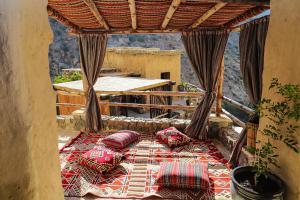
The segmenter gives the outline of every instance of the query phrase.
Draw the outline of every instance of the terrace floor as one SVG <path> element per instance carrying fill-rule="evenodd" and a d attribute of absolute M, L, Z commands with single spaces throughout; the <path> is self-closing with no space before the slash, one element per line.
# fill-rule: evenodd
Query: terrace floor
<path fill-rule="evenodd" d="M 75 137 L 79 134 L 79 131 L 63 130 L 58 130 L 58 149 L 60 149 L 65 145 L 68 143 Z"/>
<path fill-rule="evenodd" d="M 59 130 L 58 133 L 58 149 L 62 149 L 61 148 L 68 143 L 79 134 L 79 131 L 63 130 Z M 214 144 L 222 154 L 223 154 L 224 158 L 228 160 L 230 156 L 230 153 L 226 147 L 218 140 L 214 139 L 215 140 L 212 140 Z M 241 131 L 240 129 L 242 128 L 238 127 L 234 127 L 235 131 L 239 132 Z"/>
<path fill-rule="evenodd" d="M 68 143 L 79 134 L 79 131 L 60 130 L 59 133 L 58 148 L 61 149 L 64 145 Z M 96 196 L 89 194 L 85 195 L 87 196 L 81 197 L 65 197 L 65 199 L 70 200 L 85 200 L 104 199 L 114 199 L 116 198 L 111 198 L 108 196 L 104 198 L 100 198 Z M 222 153 L 224 157 L 224 159 L 228 159 L 229 154 L 225 147 L 217 140 L 213 140 L 212 143 L 217 149 L 217 151 Z M 220 188 L 215 189 L 218 191 L 217 195 L 215 199 L 229 199 L 228 188 L 227 189 L 223 191 L 219 191 Z M 224 178 L 225 177 L 221 177 L 220 179 L 216 179 L 214 184 L 217 185 L 221 183 L 222 187 L 228 183 L 223 182 L 222 178 Z M 123 199 L 137 199 L 134 197 L 135 198 L 130 198 L 130 196 L 127 197 Z M 226 169 L 221 168 L 223 169 L 218 169 L 216 170 L 221 170 L 222 172 Z M 208 154 L 203 157 L 210 157 L 209 153 Z M 149 197 L 145 199 L 154 199 L 150 197 Z M 62 170 L 66 170 L 64 168 L 62 165 Z M 146 142 L 146 145 L 151 144 Z M 228 173 L 226 176 L 228 180 Z M 211 169 L 211 170 L 216 171 L 215 169 Z M 217 172 L 218 175 L 221 172 Z M 213 159 L 212 162 L 214 162 Z M 221 196 L 224 195 L 224 197 Z"/>

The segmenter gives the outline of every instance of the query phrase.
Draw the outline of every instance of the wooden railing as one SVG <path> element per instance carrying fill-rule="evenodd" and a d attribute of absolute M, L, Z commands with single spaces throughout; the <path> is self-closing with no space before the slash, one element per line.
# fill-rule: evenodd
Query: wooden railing
<path fill-rule="evenodd" d="M 157 96 L 172 96 L 191 97 L 200 97 L 204 95 L 204 93 L 203 91 L 195 92 L 187 92 L 167 91 L 150 91 L 146 90 L 148 91 L 96 91 L 96 93 L 98 96 L 105 95 L 134 95 Z M 70 95 L 85 95 L 85 93 L 84 92 L 80 90 L 67 88 L 55 86 L 55 89 L 57 93 L 65 94 L 67 93 Z"/>
<path fill-rule="evenodd" d="M 116 95 L 118 96 L 123 95 L 130 96 L 128 95 L 141 96 L 148 96 L 146 97 L 154 96 L 158 96 L 181 97 L 187 97 L 200 98 L 205 94 L 202 92 L 187 92 L 167 91 L 96 91 L 97 96 L 99 97 L 109 95 Z M 105 102 L 101 101 L 100 100 L 99 105 L 107 105 L 110 107 L 116 107 L 139 108 L 144 108 L 148 109 L 152 108 L 156 109 L 173 110 L 183 110 L 187 111 L 190 110 L 194 110 L 197 106 L 179 105 L 180 104 L 174 105 L 169 105 L 149 104 L 129 103 L 109 102 Z M 60 95 L 77 96 L 84 96 L 84 92 L 74 89 L 56 88 L 56 93 L 57 95 L 62 94 Z M 82 104 L 70 103 L 57 103 L 57 107 L 64 106 L 84 107 L 86 106 Z M 213 108 L 211 112 L 215 112 L 215 108 Z"/>
<path fill-rule="evenodd" d="M 234 107 L 239 109 L 249 114 L 254 114 L 254 110 L 240 103 L 229 98 L 225 96 L 223 96 L 222 99 L 226 102 L 234 106 Z"/>
<path fill-rule="evenodd" d="M 147 96 L 147 97 L 154 96 L 160 96 L 183 97 L 188 97 L 199 98 L 203 97 L 205 92 L 201 89 L 196 86 L 193 86 L 199 91 L 195 92 L 189 92 L 167 91 L 95 91 L 98 97 L 109 95 L 126 95 Z M 167 105 L 149 104 L 129 103 L 107 102 L 101 102 L 100 100 L 99 105 L 107 105 L 110 107 L 117 107 L 138 108 L 142 108 L 151 109 L 149 108 L 172 110 L 183 110 L 187 111 L 190 110 L 194 110 L 197 106 L 177 105 Z M 225 109 L 221 107 L 220 111 L 215 107 L 219 105 L 213 106 L 211 111 L 217 114 L 221 114 L 222 113 L 229 117 L 236 124 L 241 127 L 245 127 L 245 123 L 240 119 Z M 244 105 L 225 96 L 222 96 L 222 100 L 227 103 L 240 110 L 248 114 L 254 114 L 254 110 Z M 81 90 L 72 89 L 56 88 L 56 93 L 59 94 L 73 96 L 84 96 L 84 92 L 80 91 Z M 58 107 L 62 106 L 66 106 L 85 107 L 85 104 L 65 103 L 57 103 Z M 161 115 L 165 117 L 165 114 Z"/>
<path fill-rule="evenodd" d="M 233 122 L 239 126 L 244 127 L 246 126 L 246 123 L 242 121 L 242 120 L 235 116 L 224 108 L 222 108 L 222 101 L 223 101 L 231 105 L 235 108 L 244 112 L 250 115 L 254 114 L 255 112 L 254 110 L 236 101 L 231 99 L 228 97 L 222 95 L 222 84 L 219 84 L 218 87 L 218 92 L 216 102 L 216 108 L 215 106 L 217 116 L 218 116 L 222 113 L 229 117 Z M 199 93 L 204 94 L 205 92 L 205 91 L 195 85 L 191 84 L 187 84 L 191 87 L 195 88 Z M 219 78 L 222 79 L 218 81 L 221 83 L 223 82 L 223 73 L 225 72 L 221 72 Z"/>
<path fill-rule="evenodd" d="M 197 107 L 195 106 L 175 105 L 167 105 L 149 104 L 144 104 L 130 103 L 126 103 L 108 102 L 99 102 L 99 105 L 107 105 L 107 104 L 112 107 L 121 107 L 138 108 L 150 108 L 163 109 L 180 110 L 193 110 Z M 84 107 L 86 106 L 82 104 L 66 103 L 56 103 L 57 106 L 69 106 Z"/>
<path fill-rule="evenodd" d="M 240 103 L 229 98 L 225 96 L 223 96 L 222 99 L 224 102 L 228 103 L 234 107 L 250 115 L 254 114 L 255 112 L 254 110 Z M 242 127 L 245 127 L 246 125 L 246 123 L 241 120 L 237 117 L 232 114 L 228 111 L 226 109 L 222 108 L 222 113 L 223 113 L 227 116 L 232 119 L 233 122 Z"/>

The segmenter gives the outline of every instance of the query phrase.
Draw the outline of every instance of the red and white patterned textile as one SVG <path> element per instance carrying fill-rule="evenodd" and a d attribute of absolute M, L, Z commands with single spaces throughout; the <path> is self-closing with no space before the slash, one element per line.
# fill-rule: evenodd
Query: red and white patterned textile
<path fill-rule="evenodd" d="M 179 131 L 174 127 L 169 127 L 169 128 L 159 131 L 156 134 L 157 138 L 161 141 L 167 144 L 171 148 L 184 145 L 190 142 L 191 140 L 190 138 Z"/>
<path fill-rule="evenodd" d="M 118 132 L 108 136 L 103 139 L 102 141 L 106 146 L 110 147 L 117 148 L 121 149 L 127 146 L 135 141 L 139 139 L 140 134 L 134 131 L 126 130 L 121 130 L 123 131 L 118 131 Z"/>
<path fill-rule="evenodd" d="M 123 156 L 120 153 L 114 152 L 104 147 L 98 146 L 97 146 L 92 149 L 81 155 L 79 159 L 79 163 L 84 166 L 86 166 L 101 173 L 104 173 L 116 167 L 121 161 Z"/>
<path fill-rule="evenodd" d="M 207 163 L 203 163 L 199 162 L 197 163 L 175 162 L 162 162 L 160 165 L 160 171 L 158 172 L 157 181 L 156 181 L 158 185 L 168 187 L 180 188 L 197 189 L 206 190 L 209 186 L 208 167 Z"/>
<path fill-rule="evenodd" d="M 218 199 L 227 200 L 231 199 L 230 186 L 230 170 L 226 164 L 228 162 L 217 149 L 212 142 L 195 140 L 187 145 L 174 148 L 171 149 L 157 140 L 156 135 L 149 133 L 141 133 L 139 141 L 122 149 L 115 149 L 114 151 L 122 153 L 125 157 L 117 167 L 104 174 L 83 166 L 78 163 L 80 156 L 96 146 L 106 146 L 102 143 L 102 139 L 111 133 L 100 132 L 102 133 L 82 133 L 75 138 L 60 150 L 61 175 L 62 181 L 62 186 L 64 190 L 65 199 L 72 200 L 77 199 L 73 197 L 82 197 L 89 193 L 97 196 L 103 199 L 143 199 L 147 197 L 150 199 L 156 199 L 160 198 L 164 199 L 181 200 L 209 200 Z M 208 190 L 204 191 L 200 190 L 160 187 L 156 182 L 161 162 L 208 163 L 209 182 L 210 181 Z"/>

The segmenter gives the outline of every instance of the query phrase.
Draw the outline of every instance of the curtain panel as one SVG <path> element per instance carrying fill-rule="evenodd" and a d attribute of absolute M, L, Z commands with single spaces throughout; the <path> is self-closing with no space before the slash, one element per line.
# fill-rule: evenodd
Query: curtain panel
<path fill-rule="evenodd" d="M 240 38 L 239 42 L 240 52 L 240 67 L 244 85 L 245 89 L 250 101 L 253 105 L 257 105 L 261 99 L 262 91 L 262 76 L 264 65 L 264 50 L 267 34 L 269 22 L 269 17 L 264 17 L 259 19 L 241 26 Z M 237 166 L 239 158 L 242 148 L 246 141 L 247 137 L 247 128 L 244 128 L 238 140 L 235 145 L 229 161 L 233 166 Z M 255 123 L 259 122 L 258 116 L 251 116 L 248 122 Z"/>
<path fill-rule="evenodd" d="M 229 34 L 228 30 L 198 30 L 200 31 L 184 32 L 182 34 L 182 39 L 185 49 L 190 61 L 199 81 L 201 86 L 206 92 L 203 98 L 196 109 L 192 117 L 190 125 L 186 129 L 186 133 L 191 137 L 204 140 L 208 137 L 207 129 L 207 125 L 210 112 L 212 106 L 216 96 L 216 90 L 217 82 L 220 71 L 220 67 L 228 38 Z"/>
<path fill-rule="evenodd" d="M 101 70 L 105 55 L 107 44 L 107 34 L 80 34 L 78 38 L 80 55 L 81 67 L 84 74 L 87 80 L 88 88 L 86 95 L 86 130 L 97 132 L 102 129 L 102 124 L 100 108 L 96 94 L 93 87 L 97 80 Z"/>

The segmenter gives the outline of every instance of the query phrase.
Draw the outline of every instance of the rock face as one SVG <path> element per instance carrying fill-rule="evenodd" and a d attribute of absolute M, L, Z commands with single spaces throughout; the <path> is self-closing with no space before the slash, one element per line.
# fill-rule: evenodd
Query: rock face
<path fill-rule="evenodd" d="M 52 79 L 54 76 L 62 73 L 62 69 L 69 68 L 80 68 L 79 52 L 76 37 L 68 35 L 65 27 L 56 21 L 50 18 L 49 17 L 49 22 L 51 26 L 53 33 L 53 41 L 49 47 L 49 57 L 50 75 Z"/>
<path fill-rule="evenodd" d="M 49 46 L 49 55 L 50 75 L 53 79 L 54 75 L 60 74 L 62 69 L 67 68 L 80 68 L 80 61 L 76 37 L 68 35 L 65 27 L 53 19 L 49 19 L 49 22 L 52 28 L 54 35 L 53 43 Z M 239 64 L 239 48 L 238 50 L 239 33 L 232 33 L 229 38 L 225 53 L 225 69 L 224 86 L 223 91 L 226 96 L 243 103 L 248 103 L 240 73 Z M 178 49 L 185 50 L 181 41 L 180 34 L 148 34 L 146 35 L 110 35 L 108 42 L 108 47 L 132 47 L 159 48 L 163 50 L 171 50 Z M 191 65 L 186 54 L 184 53 L 181 60 L 181 77 L 182 81 L 191 83 L 196 85 L 200 84 L 195 76 Z"/>

